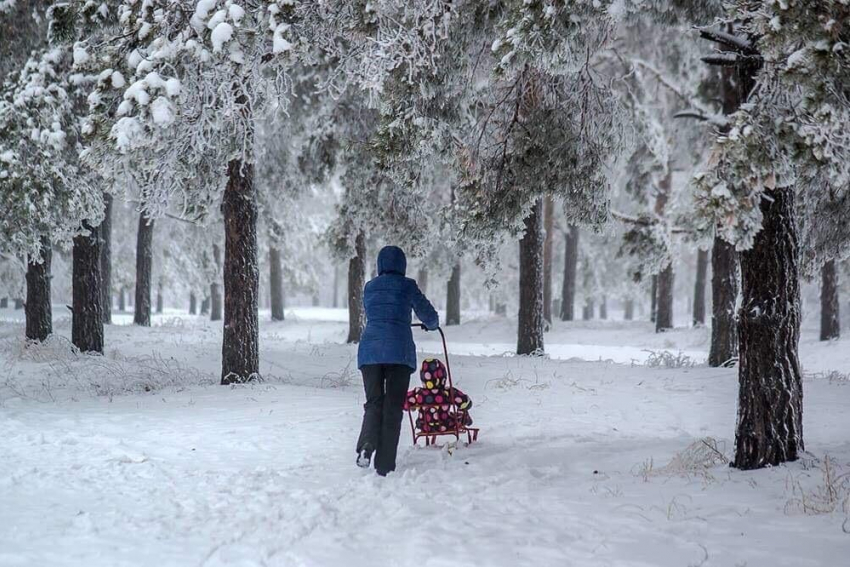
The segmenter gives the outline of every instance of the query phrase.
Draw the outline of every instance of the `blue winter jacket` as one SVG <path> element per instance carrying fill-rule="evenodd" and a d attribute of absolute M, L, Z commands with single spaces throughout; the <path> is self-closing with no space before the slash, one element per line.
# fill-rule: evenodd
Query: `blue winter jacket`
<path fill-rule="evenodd" d="M 402 250 L 395 246 L 387 246 L 380 251 L 377 261 L 378 275 L 366 284 L 363 299 L 366 317 L 366 326 L 361 337 L 358 352 L 358 368 L 374 364 L 399 364 L 409 366 L 412 373 L 417 367 L 415 347 L 411 329 L 411 309 L 413 309 L 421 322 L 431 331 L 439 326 L 438 314 L 419 288 L 415 280 L 405 277 L 406 269 L 406 258 Z"/>

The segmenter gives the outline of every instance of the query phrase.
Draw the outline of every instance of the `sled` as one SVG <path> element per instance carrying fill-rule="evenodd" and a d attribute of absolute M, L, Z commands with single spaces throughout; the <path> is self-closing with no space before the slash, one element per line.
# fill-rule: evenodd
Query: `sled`
<path fill-rule="evenodd" d="M 437 327 L 441 337 L 444 351 L 445 364 L 451 402 L 448 404 L 456 416 L 454 428 L 439 432 L 424 432 L 416 428 L 413 412 L 420 409 L 435 408 L 441 408 L 447 404 L 418 404 L 409 406 L 407 411 L 413 439 L 413 444 L 417 446 L 420 439 L 424 439 L 426 446 L 436 445 L 438 436 L 453 436 L 458 443 L 462 435 L 466 435 L 468 445 L 478 440 L 479 428 L 471 427 L 462 424 L 460 417 L 464 412 L 455 403 L 454 390 L 445 335 L 441 327 Z M 427 330 L 424 324 L 414 323 L 412 327 Z"/>

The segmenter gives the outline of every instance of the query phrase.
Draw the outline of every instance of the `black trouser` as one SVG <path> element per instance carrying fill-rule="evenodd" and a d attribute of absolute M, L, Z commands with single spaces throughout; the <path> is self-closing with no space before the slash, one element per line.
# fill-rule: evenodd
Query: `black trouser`
<path fill-rule="evenodd" d="M 387 364 L 361 366 L 366 397 L 363 421 L 357 445 L 358 454 L 368 443 L 374 451 L 374 466 L 377 472 L 384 475 L 394 470 L 402 420 L 404 399 L 409 386 L 411 370 L 407 365 Z"/>

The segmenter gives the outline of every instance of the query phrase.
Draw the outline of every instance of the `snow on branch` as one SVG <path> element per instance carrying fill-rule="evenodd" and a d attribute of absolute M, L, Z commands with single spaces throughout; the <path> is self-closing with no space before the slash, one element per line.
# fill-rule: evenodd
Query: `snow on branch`
<path fill-rule="evenodd" d="M 678 119 L 685 118 L 691 118 L 702 122 L 706 122 L 720 128 L 727 127 L 730 123 L 728 118 L 720 114 L 712 113 L 707 113 L 701 110 L 688 110 L 686 111 L 681 111 L 674 114 L 674 118 Z"/>
<path fill-rule="evenodd" d="M 611 208 L 610 213 L 612 217 L 624 223 L 641 226 L 651 226 L 655 222 L 650 217 L 629 215 L 612 209 Z M 688 234 L 692 232 L 691 230 L 683 227 L 672 227 L 670 231 L 674 234 Z"/>
<path fill-rule="evenodd" d="M 700 37 L 728 47 L 741 54 L 748 55 L 760 55 L 757 50 L 748 39 L 718 30 L 700 29 Z"/>
<path fill-rule="evenodd" d="M 747 55 L 743 55 L 735 53 L 720 53 L 712 55 L 701 57 L 702 61 L 710 65 L 723 66 L 733 66 L 756 65 L 760 64 L 762 60 L 760 56 Z"/>

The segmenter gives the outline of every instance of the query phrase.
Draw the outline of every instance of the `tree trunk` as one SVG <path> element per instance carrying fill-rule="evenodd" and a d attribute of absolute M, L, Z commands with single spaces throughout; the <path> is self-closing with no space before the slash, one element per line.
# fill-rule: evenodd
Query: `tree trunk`
<path fill-rule="evenodd" d="M 419 269 L 417 275 L 417 283 L 419 288 L 423 294 L 427 295 L 428 283 L 428 269 L 423 267 Z"/>
<path fill-rule="evenodd" d="M 365 322 L 365 315 L 363 307 L 363 290 L 365 282 L 365 235 L 361 231 L 357 236 L 355 242 L 355 256 L 349 260 L 348 275 L 348 295 L 349 329 L 347 343 L 359 343 Z"/>
<path fill-rule="evenodd" d="M 119 311 L 123 313 L 126 311 L 126 299 L 125 295 L 126 291 L 122 285 L 119 290 L 119 305 L 118 303 Z"/>
<path fill-rule="evenodd" d="M 319 307 L 320 305 L 320 296 L 318 293 L 314 293 L 312 297 L 312 302 L 311 302 L 313 307 Z"/>
<path fill-rule="evenodd" d="M 721 238 L 715 237 L 711 254 L 712 274 L 711 282 L 712 288 L 712 316 L 711 341 L 708 361 L 709 366 L 716 367 L 729 365 L 738 355 L 737 321 L 735 312 L 738 293 L 738 255 L 733 245 L 728 243 Z"/>
<path fill-rule="evenodd" d="M 542 200 L 537 200 L 529 216 L 524 220 L 525 232 L 519 244 L 519 299 L 517 355 L 534 355 L 543 354 L 544 350 L 543 287 L 543 236 L 542 232 L 543 210 Z"/>
<path fill-rule="evenodd" d="M 656 332 L 664 332 L 673 329 L 673 317 L 674 275 L 672 261 L 667 267 L 658 274 L 657 285 L 657 293 Z"/>
<path fill-rule="evenodd" d="M 600 306 L 599 315 L 600 320 L 607 320 L 607 296 L 603 295 Z"/>
<path fill-rule="evenodd" d="M 333 308 L 338 308 L 339 304 L 339 296 L 338 292 L 339 282 L 339 266 L 335 262 L 334 267 L 333 294 Z"/>
<path fill-rule="evenodd" d="M 446 319 L 445 322 L 446 326 L 459 325 L 461 320 L 460 298 L 461 290 L 461 263 L 459 259 L 453 267 L 451 275 L 447 285 Z"/>
<path fill-rule="evenodd" d="M 84 222 L 82 227 L 90 233 L 73 238 L 72 313 L 72 343 L 82 352 L 103 352 L 104 340 L 104 331 L 102 311 L 101 270 L 100 229 L 91 227 L 88 222 Z"/>
<path fill-rule="evenodd" d="M 163 286 L 161 281 L 157 284 L 156 305 L 156 313 L 161 314 L 163 310 L 164 305 L 162 291 Z"/>
<path fill-rule="evenodd" d="M 16 298 L 14 302 L 14 307 L 16 310 L 20 310 L 24 308 L 24 300 L 21 298 Z"/>
<path fill-rule="evenodd" d="M 272 321 L 283 321 L 285 318 L 283 300 L 283 288 L 282 275 L 281 256 L 278 248 L 270 246 L 269 251 L 270 278 L 271 312 L 271 317 Z"/>
<path fill-rule="evenodd" d="M 651 280 L 651 299 L 650 318 L 651 322 L 656 322 L 657 314 L 657 304 L 658 282 L 658 275 L 652 275 Z"/>
<path fill-rule="evenodd" d="M 210 317 L 211 321 L 217 321 L 222 319 L 222 298 L 220 290 L 220 283 L 222 275 L 221 252 L 218 244 L 213 244 L 213 259 L 215 271 L 215 277 L 213 281 L 210 285 Z"/>
<path fill-rule="evenodd" d="M 196 315 L 197 311 L 197 300 L 196 296 L 194 292 L 190 292 L 189 303 L 189 314 Z"/>
<path fill-rule="evenodd" d="M 108 193 L 104 193 L 105 215 L 100 227 L 102 241 L 101 256 L 102 294 L 102 311 L 104 324 L 111 324 L 112 305 L 111 250 L 112 220 L 113 196 Z"/>
<path fill-rule="evenodd" d="M 210 297 L 207 296 L 202 299 L 200 310 L 200 315 L 205 315 L 209 314 L 210 306 Z"/>
<path fill-rule="evenodd" d="M 256 190 L 253 183 L 254 165 L 233 159 L 228 165 L 228 179 L 224 194 L 222 207 L 225 231 L 225 248 L 223 272 L 224 286 L 224 324 L 222 350 L 222 384 L 242 383 L 259 377 L 258 295 L 259 283 L 257 228 L 258 211 Z"/>
<path fill-rule="evenodd" d="M 795 460 L 804 448 L 802 425 L 802 380 L 798 355 L 800 324 L 800 295 L 797 257 L 798 242 L 793 189 L 769 190 L 759 205 L 763 215 L 763 226 L 750 250 L 741 253 L 742 301 L 739 317 L 740 354 L 738 414 L 733 467 L 748 470 Z"/>
<path fill-rule="evenodd" d="M 565 232 L 565 251 L 564 274 L 562 290 L 561 311 L 561 319 L 565 321 L 571 321 L 575 319 L 574 307 L 577 276 L 579 233 L 578 227 L 574 225 L 570 225 Z"/>
<path fill-rule="evenodd" d="M 708 257 L 708 251 L 699 249 L 697 256 L 697 265 L 694 291 L 693 312 L 693 325 L 701 327 L 705 325 L 706 303 L 706 288 Z"/>
<path fill-rule="evenodd" d="M 6 297 L 2 297 L 4 298 L 0 298 L 0 308 L 4 308 L 2 309 L 8 308 L 8 298 Z"/>
<path fill-rule="evenodd" d="M 834 259 L 830 260 L 823 265 L 821 272 L 821 310 L 820 341 L 826 341 L 840 338 L 839 300 L 838 283 L 838 276 Z"/>
<path fill-rule="evenodd" d="M 625 320 L 629 321 L 633 320 L 634 316 L 634 300 L 632 299 L 625 300 L 624 315 Z"/>
<path fill-rule="evenodd" d="M 547 331 L 551 324 L 553 319 L 552 310 L 552 275 L 554 243 L 554 202 L 551 197 L 547 197 L 544 202 L 544 217 L 543 221 L 545 238 L 543 248 L 543 306 L 545 325 Z"/>
<path fill-rule="evenodd" d="M 583 307 L 582 312 L 582 319 L 586 321 L 593 319 L 595 308 L 594 302 L 591 298 L 587 298 Z"/>
<path fill-rule="evenodd" d="M 154 220 L 147 218 L 145 214 L 140 213 L 137 237 L 136 264 L 135 301 L 134 312 L 134 324 L 142 326 L 151 326 L 151 297 L 152 275 L 152 242 L 154 226 Z"/>
<path fill-rule="evenodd" d="M 51 269 L 52 251 L 49 239 L 42 238 L 40 257 L 36 258 L 30 258 L 27 265 L 26 282 L 27 289 L 26 293 L 25 312 L 26 324 L 25 335 L 28 340 L 44 341 L 52 332 L 51 285 Z"/>

